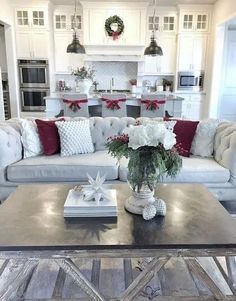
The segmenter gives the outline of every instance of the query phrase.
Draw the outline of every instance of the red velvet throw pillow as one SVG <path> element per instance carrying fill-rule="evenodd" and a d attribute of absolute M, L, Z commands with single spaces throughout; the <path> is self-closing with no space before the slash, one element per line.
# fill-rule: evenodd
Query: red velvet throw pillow
<path fill-rule="evenodd" d="M 175 147 L 177 148 L 178 152 L 181 156 L 188 157 L 190 156 L 190 152 L 191 146 L 199 121 L 181 120 L 176 120 L 176 123 L 174 127 L 173 131 L 176 135 L 176 143 Z M 172 119 L 170 120 L 174 120 L 176 119 Z M 167 118 L 164 119 L 167 120 Z"/>
<path fill-rule="evenodd" d="M 58 132 L 58 130 L 55 124 L 56 121 L 64 121 L 64 118 L 60 118 L 62 119 L 48 121 L 36 119 L 35 121 L 37 125 L 39 135 L 43 148 L 44 154 L 47 155 L 52 155 L 60 152 L 60 138 Z"/>

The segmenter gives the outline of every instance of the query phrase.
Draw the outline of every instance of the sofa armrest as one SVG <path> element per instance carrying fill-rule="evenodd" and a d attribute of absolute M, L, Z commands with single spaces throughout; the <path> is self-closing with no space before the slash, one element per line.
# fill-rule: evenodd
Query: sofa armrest
<path fill-rule="evenodd" d="M 6 167 L 11 164 L 16 162 L 22 159 L 22 150 L 21 137 L 19 132 L 18 132 L 12 127 L 6 123 L 7 124 L 1 124 L 0 129 L 0 183 L 5 181 L 6 179 Z"/>
<path fill-rule="evenodd" d="M 222 122 L 224 123 L 220 123 L 217 129 L 215 137 L 214 146 L 214 157 L 217 162 L 221 165 L 230 170 L 231 178 L 230 177 L 230 182 L 234 185 L 236 185 L 236 123 L 230 122 Z"/>

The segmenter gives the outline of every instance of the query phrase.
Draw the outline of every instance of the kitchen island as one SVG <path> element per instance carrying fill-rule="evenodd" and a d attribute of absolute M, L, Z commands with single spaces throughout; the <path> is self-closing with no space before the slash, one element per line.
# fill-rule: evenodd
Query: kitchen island
<path fill-rule="evenodd" d="M 74 96 L 77 92 L 70 92 L 64 91 L 66 92 L 56 92 L 51 94 L 51 95 L 44 98 L 46 103 L 46 116 L 47 118 L 58 116 L 63 109 L 63 98 L 70 98 L 70 94 Z M 185 99 L 174 94 L 175 93 L 164 94 L 165 92 L 159 94 L 161 99 L 165 94 L 166 104 L 166 110 L 169 115 L 176 117 L 182 117 L 182 101 Z M 134 118 L 139 117 L 140 111 L 140 106 L 141 94 L 134 95 L 136 94 L 126 93 L 127 101 L 126 100 L 127 108 L 127 115 Z M 90 116 L 101 116 L 101 106 L 102 102 L 100 93 L 95 93 L 88 96 L 88 103 Z"/>

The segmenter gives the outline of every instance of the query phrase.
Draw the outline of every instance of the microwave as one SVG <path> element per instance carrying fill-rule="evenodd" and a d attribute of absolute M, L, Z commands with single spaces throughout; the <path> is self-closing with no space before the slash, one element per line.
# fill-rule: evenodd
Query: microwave
<path fill-rule="evenodd" d="M 201 91 L 203 90 L 204 78 L 204 72 L 202 71 L 196 72 L 196 71 L 194 72 L 178 72 L 178 80 L 177 89 L 181 91 L 181 90 L 186 91 Z"/>
<path fill-rule="evenodd" d="M 38 88 L 48 88 L 49 86 L 49 81 L 48 76 L 49 72 L 48 67 L 48 62 L 45 60 L 18 60 L 19 73 L 20 83 L 20 87 L 23 88 L 37 87 Z"/>

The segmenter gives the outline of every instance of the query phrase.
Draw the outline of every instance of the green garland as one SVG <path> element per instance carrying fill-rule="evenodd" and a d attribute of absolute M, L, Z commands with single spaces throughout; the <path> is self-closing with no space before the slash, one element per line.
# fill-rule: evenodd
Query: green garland
<path fill-rule="evenodd" d="M 108 35 L 113 37 L 114 40 L 118 38 L 124 31 L 124 24 L 120 17 L 116 15 L 109 17 L 105 22 L 105 29 Z M 111 24 L 113 23 L 117 23 L 118 25 L 118 29 L 117 31 L 113 31 L 111 28 Z"/>

